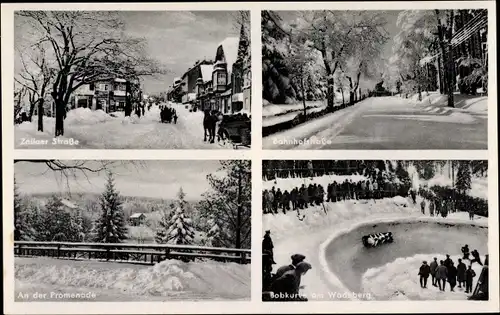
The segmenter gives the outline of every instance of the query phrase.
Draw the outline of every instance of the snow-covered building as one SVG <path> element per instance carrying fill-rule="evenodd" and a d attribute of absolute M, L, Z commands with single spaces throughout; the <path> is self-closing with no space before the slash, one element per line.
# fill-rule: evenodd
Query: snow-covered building
<path fill-rule="evenodd" d="M 132 226 L 138 226 L 145 222 L 146 216 L 144 213 L 134 213 L 129 217 L 129 221 Z"/>
<path fill-rule="evenodd" d="M 89 108 L 93 110 L 102 110 L 106 112 L 120 111 L 124 110 L 127 96 L 127 83 L 126 79 L 116 78 L 112 80 L 101 82 L 82 85 L 75 91 L 70 102 L 70 108 L 72 109 L 81 107 L 85 108 Z"/>

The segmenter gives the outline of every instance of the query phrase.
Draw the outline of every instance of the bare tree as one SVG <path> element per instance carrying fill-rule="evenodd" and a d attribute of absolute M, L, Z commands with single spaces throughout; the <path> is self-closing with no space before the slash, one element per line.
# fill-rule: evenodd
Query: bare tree
<path fill-rule="evenodd" d="M 54 69 L 49 67 L 44 47 L 36 45 L 36 51 L 31 51 L 29 58 L 31 62 L 30 65 L 26 62 L 22 52 L 19 52 L 22 65 L 23 65 L 23 72 L 19 74 L 19 78 L 15 78 L 15 81 L 27 89 L 28 96 L 28 100 L 30 104 L 28 119 L 31 121 L 36 105 L 37 107 L 38 121 L 37 130 L 43 132 L 43 116 L 46 93 L 50 83 L 54 76 Z"/>
<path fill-rule="evenodd" d="M 118 77 L 127 80 L 145 75 L 151 75 L 161 72 L 156 62 L 146 57 L 143 48 L 143 40 L 138 38 L 131 38 L 126 36 L 123 31 L 124 24 L 118 13 L 106 11 L 20 11 L 15 14 L 29 20 L 33 27 L 37 28 L 41 35 L 38 41 L 38 45 L 46 45 L 55 61 L 55 76 L 50 93 L 55 103 L 56 116 L 55 125 L 55 136 L 62 136 L 64 132 L 64 119 L 66 115 L 67 105 L 73 92 L 83 85 L 111 80 Z"/>

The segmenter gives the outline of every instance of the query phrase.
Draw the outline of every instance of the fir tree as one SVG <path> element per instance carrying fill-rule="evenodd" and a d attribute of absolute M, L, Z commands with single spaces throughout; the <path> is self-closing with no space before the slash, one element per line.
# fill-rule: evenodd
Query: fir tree
<path fill-rule="evenodd" d="M 160 225 L 161 230 L 157 231 L 157 241 L 164 243 L 168 243 L 182 245 L 189 245 L 193 243 L 195 233 L 192 220 L 189 217 L 186 212 L 188 204 L 185 200 L 185 194 L 181 188 L 178 194 L 178 201 L 177 208 L 167 222 L 166 217 Z M 168 228 L 165 230 L 166 224 L 168 221 Z"/>
<path fill-rule="evenodd" d="M 101 215 L 95 224 L 95 241 L 102 243 L 119 243 L 127 238 L 127 231 L 121 199 L 114 186 L 113 174 L 109 172 L 106 186 L 104 191 L 100 198 Z"/>
<path fill-rule="evenodd" d="M 219 238 L 220 238 L 220 228 L 217 222 L 213 216 L 210 216 L 212 217 L 208 219 L 207 224 L 207 244 L 208 246 L 219 247 L 221 246 Z"/>
<path fill-rule="evenodd" d="M 457 177 L 455 185 L 456 189 L 460 192 L 465 194 L 467 191 L 471 189 L 471 169 L 469 163 L 466 161 L 461 161 L 458 168 Z"/>
<path fill-rule="evenodd" d="M 409 188 L 410 190 L 411 184 L 411 179 L 410 179 L 408 171 L 404 168 L 402 161 L 398 161 L 395 173 L 397 178 L 398 178 L 401 183 L 399 191 L 399 194 L 404 196 L 407 195 Z"/>
<path fill-rule="evenodd" d="M 168 235 L 167 233 L 170 226 L 170 219 L 172 215 L 172 212 L 168 212 L 164 210 L 162 214 L 162 216 L 158 224 L 156 232 L 155 239 L 156 243 L 158 243 L 163 244 L 168 242 Z"/>
<path fill-rule="evenodd" d="M 32 241 L 36 239 L 36 232 L 33 228 L 33 218 L 27 210 L 19 193 L 15 177 L 14 180 L 14 241 Z"/>
<path fill-rule="evenodd" d="M 72 222 L 71 215 L 68 211 L 66 211 L 60 197 L 56 195 L 52 195 L 41 214 L 39 224 L 37 225 L 38 239 L 41 241 L 76 241 L 78 236 L 78 232 L 71 223 Z"/>

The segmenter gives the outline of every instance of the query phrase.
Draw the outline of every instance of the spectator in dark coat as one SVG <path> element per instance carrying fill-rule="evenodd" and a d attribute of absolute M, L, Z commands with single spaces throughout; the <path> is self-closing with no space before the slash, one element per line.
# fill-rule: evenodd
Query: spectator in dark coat
<path fill-rule="evenodd" d="M 282 197 L 282 203 L 283 213 L 287 214 L 286 213 L 287 210 L 290 210 L 290 195 L 288 191 L 286 189 Z"/>
<path fill-rule="evenodd" d="M 476 262 L 480 264 L 482 267 L 483 263 L 481 261 L 480 255 L 478 251 L 476 249 L 472 251 L 471 254 L 472 255 L 474 259 L 472 260 L 471 261 L 471 265 L 474 262 Z"/>
<path fill-rule="evenodd" d="M 290 195 L 290 199 L 292 206 L 292 210 L 296 210 L 297 209 L 297 205 L 298 189 L 296 187 L 291 191 Z"/>
<path fill-rule="evenodd" d="M 453 262 L 452 261 L 449 254 L 446 254 L 446 260 L 445 258 L 444 263 L 445 267 L 449 268 Z"/>
<path fill-rule="evenodd" d="M 274 281 L 271 286 L 271 289 L 274 294 L 284 294 L 293 297 L 289 298 L 285 298 L 285 300 L 302 300 L 299 296 L 301 277 L 306 274 L 308 270 L 312 269 L 312 266 L 308 263 L 302 262 L 297 265 L 295 269 L 286 272 L 279 278 Z"/>
<path fill-rule="evenodd" d="M 451 264 L 448 269 L 447 279 L 450 285 L 450 291 L 453 292 L 457 282 L 457 269 L 454 265 L 453 261 L 452 260 Z"/>
<path fill-rule="evenodd" d="M 438 265 L 437 259 L 435 256 L 434 259 L 430 264 L 430 273 L 432 277 L 432 285 L 436 287 L 437 287 L 436 272 Z"/>
<path fill-rule="evenodd" d="M 461 288 L 463 283 L 464 288 L 465 287 L 466 277 L 465 279 L 465 274 L 467 269 L 466 265 L 462 262 L 462 259 L 458 259 L 457 272 L 457 276 L 458 288 Z"/>
<path fill-rule="evenodd" d="M 309 192 L 309 188 L 306 188 L 304 184 L 303 186 L 303 199 L 305 208 L 308 208 L 309 204 L 310 196 Z"/>
<path fill-rule="evenodd" d="M 278 213 L 277 212 L 279 205 L 282 201 L 282 193 L 280 189 L 281 188 L 278 188 L 275 195 L 274 204 L 274 209 L 276 213 Z"/>
<path fill-rule="evenodd" d="M 469 265 L 465 275 L 466 279 L 466 288 L 465 293 L 472 293 L 473 291 L 472 287 L 473 285 L 473 279 L 476 275 L 475 271 L 471 268 L 471 265 Z"/>
<path fill-rule="evenodd" d="M 304 255 L 300 254 L 295 254 L 291 256 L 291 260 L 292 260 L 291 264 L 280 267 L 276 272 L 275 276 L 275 280 L 279 278 L 287 272 L 291 270 L 294 270 L 298 264 L 305 260 L 306 257 Z"/>
<path fill-rule="evenodd" d="M 267 230 L 263 238 L 262 246 L 262 250 L 270 255 L 272 263 L 275 264 L 273 252 L 273 248 L 274 248 L 273 242 L 270 236 L 270 230 Z"/>
<path fill-rule="evenodd" d="M 469 255 L 470 257 L 470 251 L 468 246 L 467 244 L 461 248 L 461 250 L 463 254 L 463 259 L 465 259 L 470 260 Z"/>
<path fill-rule="evenodd" d="M 422 288 L 426 288 L 427 286 L 427 281 L 431 272 L 430 267 L 427 263 L 427 261 L 423 261 L 423 263 L 419 270 L 418 276 L 419 274 L 420 278 L 420 284 Z"/>
<path fill-rule="evenodd" d="M 318 185 L 317 191 L 318 189 L 318 194 L 317 198 L 318 200 L 318 204 L 322 204 L 324 201 L 324 187 L 323 189 L 322 185 Z"/>
<path fill-rule="evenodd" d="M 441 260 L 439 265 L 436 270 L 436 279 L 437 279 L 440 291 L 445 291 L 445 287 L 447 276 L 447 268 L 444 264 L 444 262 L 445 261 Z"/>

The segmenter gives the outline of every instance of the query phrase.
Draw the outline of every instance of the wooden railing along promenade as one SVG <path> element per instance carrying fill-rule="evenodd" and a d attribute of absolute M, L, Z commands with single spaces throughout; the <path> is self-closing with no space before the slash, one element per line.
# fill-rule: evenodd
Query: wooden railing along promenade
<path fill-rule="evenodd" d="M 155 244 L 101 243 L 48 242 L 19 241 L 14 241 L 14 256 L 41 256 L 66 259 L 75 259 L 117 261 L 136 263 L 148 264 L 152 265 L 167 259 L 178 259 L 186 261 L 192 261 L 198 258 L 204 258 L 218 261 L 229 262 L 235 262 L 241 264 L 248 264 L 251 260 L 251 249 L 220 248 L 185 245 Z"/>

